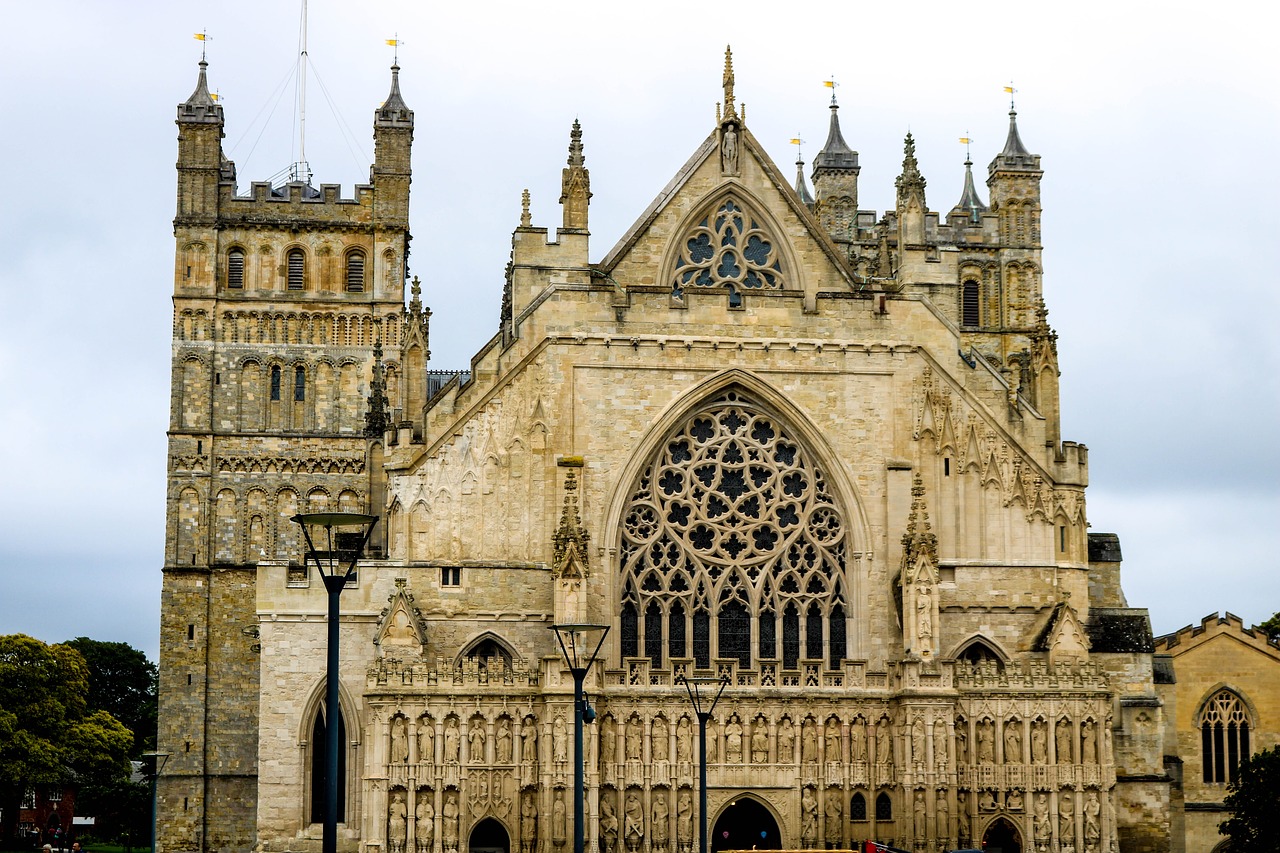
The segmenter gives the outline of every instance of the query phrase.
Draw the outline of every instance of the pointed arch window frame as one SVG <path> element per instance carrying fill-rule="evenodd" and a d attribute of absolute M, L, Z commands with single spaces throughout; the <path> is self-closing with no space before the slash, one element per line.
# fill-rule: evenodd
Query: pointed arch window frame
<path fill-rule="evenodd" d="M 740 307 L 742 293 L 778 293 L 802 290 L 801 271 L 784 229 L 762 202 L 737 181 L 729 181 L 684 219 L 674 233 L 679 235 L 669 243 L 662 281 L 670 285 L 673 298 L 681 299 L 689 292 L 729 292 L 731 307 Z M 767 263 L 757 263 L 766 245 L 768 250 Z M 741 217 L 740 228 L 734 222 L 734 214 Z M 725 210 L 730 202 L 736 207 L 736 211 Z M 718 214 L 726 214 L 722 222 Z"/>

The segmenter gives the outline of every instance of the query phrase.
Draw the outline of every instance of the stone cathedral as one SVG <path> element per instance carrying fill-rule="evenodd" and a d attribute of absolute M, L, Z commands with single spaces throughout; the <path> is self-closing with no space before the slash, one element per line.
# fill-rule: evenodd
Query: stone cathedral
<path fill-rule="evenodd" d="M 1115 536 L 1087 532 L 1087 447 L 1059 436 L 1059 365 L 1043 287 L 1040 159 L 1023 144 L 1014 111 L 981 193 L 966 161 L 963 197 L 944 215 L 931 210 L 909 133 L 891 210 L 859 208 L 859 158 L 844 137 L 833 100 L 825 147 L 789 181 L 751 132 L 726 52 L 722 92 L 705 140 L 604 258 L 589 255 L 590 185 L 581 126 L 572 124 L 555 232 L 532 223 L 527 192 L 506 270 L 498 331 L 460 372 L 429 367 L 430 280 L 412 275 L 408 213 L 414 121 L 393 66 L 389 96 L 374 113 L 375 163 L 350 198 L 330 184 L 252 182 L 245 193 L 222 149 L 224 108 L 210 96 L 203 61 L 194 93 L 179 106 L 172 382 L 161 654 L 159 845 L 164 852 L 319 851 L 326 726 L 340 727 L 340 848 L 353 853 L 563 853 L 573 848 L 573 682 L 549 625 L 592 621 L 612 627 L 586 685 L 598 718 L 586 728 L 586 835 L 591 853 L 693 853 L 704 816 L 716 849 L 848 849 L 868 839 L 929 853 L 958 846 L 1042 853 L 1131 853 L 1169 849 L 1170 797 L 1147 611 L 1126 605 Z M 342 598 L 341 707 L 324 708 L 325 590 L 303 565 L 295 512 L 350 509 L 380 516 L 373 538 Z M 698 815 L 697 722 L 679 677 L 722 676 L 729 682 L 708 727 L 708 814 Z"/>

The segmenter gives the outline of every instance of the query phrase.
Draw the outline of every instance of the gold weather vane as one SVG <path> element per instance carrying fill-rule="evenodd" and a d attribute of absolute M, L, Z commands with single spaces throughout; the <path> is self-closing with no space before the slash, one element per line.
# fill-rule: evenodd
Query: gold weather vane
<path fill-rule="evenodd" d="M 201 50 L 202 50 L 201 59 L 202 62 L 206 60 L 206 44 L 208 40 L 212 40 L 207 35 L 207 30 L 199 33 L 195 33 L 192 37 L 202 43 Z"/>
<path fill-rule="evenodd" d="M 1010 107 L 1012 111 L 1014 108 L 1014 95 L 1016 91 L 1011 80 L 1010 84 L 1004 87 L 1004 91 L 1010 95 Z"/>
<path fill-rule="evenodd" d="M 801 147 L 804 141 L 798 136 L 790 139 L 790 144 L 797 145 L 797 160 L 798 162 L 802 160 L 802 152 Z"/>
<path fill-rule="evenodd" d="M 970 146 L 972 139 L 967 135 L 959 138 L 959 142 L 964 144 L 966 147 L 966 161 L 970 161 Z"/>
<path fill-rule="evenodd" d="M 398 33 L 396 33 L 395 37 L 390 39 L 385 40 L 386 45 L 393 47 L 393 64 L 398 65 L 398 47 L 406 42 L 398 38 Z"/>
<path fill-rule="evenodd" d="M 831 79 L 825 80 L 823 82 L 824 87 L 830 88 L 832 90 L 831 99 L 831 104 L 836 105 L 836 94 L 835 90 L 838 85 L 833 74 Z"/>

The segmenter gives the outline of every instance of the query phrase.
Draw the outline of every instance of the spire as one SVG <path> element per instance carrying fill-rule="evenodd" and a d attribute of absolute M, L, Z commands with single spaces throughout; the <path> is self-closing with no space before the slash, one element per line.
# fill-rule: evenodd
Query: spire
<path fill-rule="evenodd" d="M 578 487 L 577 478 L 573 470 L 569 470 L 564 483 L 565 494 L 562 513 L 557 531 L 553 536 L 553 552 L 552 571 L 554 576 L 584 578 L 589 573 L 588 548 L 590 537 L 583 527 L 579 513 L 576 494 Z"/>
<path fill-rule="evenodd" d="M 583 166 L 584 162 L 581 125 L 576 117 L 571 130 L 567 167 L 562 172 L 562 194 L 559 201 L 563 206 L 563 229 L 587 230 L 588 225 L 588 207 L 591 196 L 588 170 Z"/>
<path fill-rule="evenodd" d="M 398 78 L 400 67 L 394 63 L 391 67 L 392 76 L 390 92 L 386 99 L 376 112 L 375 125 L 402 125 L 413 126 L 414 117 L 413 111 L 408 108 L 401 95 Z"/>
<path fill-rule="evenodd" d="M 737 114 L 735 109 L 734 80 L 731 47 L 726 45 L 723 79 L 724 101 L 722 121 L 726 122 L 732 119 L 737 119 Z"/>
<path fill-rule="evenodd" d="M 937 560 L 937 536 L 931 532 L 923 482 L 920 473 L 915 473 L 911 490 L 912 500 L 908 518 L 906 531 L 902 537 L 904 576 L 918 559 L 923 556 L 933 562 Z"/>
<path fill-rule="evenodd" d="M 202 58 L 199 64 L 199 71 L 197 85 L 190 97 L 178 107 L 178 120 L 183 121 L 221 123 L 223 119 L 223 112 L 222 108 L 211 95 L 208 88 L 206 72 L 209 64 Z"/>
<path fill-rule="evenodd" d="M 1011 108 L 1009 112 L 1010 124 L 1007 139 L 1004 148 L 1001 152 L 1002 156 L 1028 156 L 1029 153 L 1024 146 L 1021 140 L 1017 126 L 1016 118 L 1017 114 L 1015 109 Z"/>
<path fill-rule="evenodd" d="M 385 392 L 385 382 L 382 358 L 383 352 L 379 336 L 375 341 L 373 351 L 374 359 L 370 389 L 370 394 L 367 399 L 368 407 L 365 416 L 366 423 L 364 434 L 370 438 L 382 438 L 390 422 L 387 410 L 388 401 Z"/>
<path fill-rule="evenodd" d="M 897 189 L 897 207 L 900 212 L 911 197 L 917 198 L 921 210 L 927 210 L 924 193 L 926 182 L 919 170 L 915 152 L 915 145 L 913 135 L 908 131 L 904 143 L 904 156 L 902 174 L 894 181 Z"/>
<path fill-rule="evenodd" d="M 830 110 L 829 134 L 823 149 L 813 158 L 815 175 L 822 169 L 859 169 L 858 154 L 849 148 L 842 135 L 838 117 L 838 104 L 835 103 L 833 90 L 833 99 Z"/>
<path fill-rule="evenodd" d="M 1008 134 L 1003 150 L 994 158 L 989 166 L 989 171 L 994 172 L 999 169 L 1008 170 L 1039 171 L 1039 157 L 1030 153 L 1026 148 L 1021 140 L 1017 125 L 1017 111 L 1011 107 L 1009 114 L 1010 121 Z"/>
<path fill-rule="evenodd" d="M 964 211 L 970 218 L 972 222 L 976 223 L 980 221 L 980 215 L 988 209 L 979 196 L 976 190 L 972 174 L 972 162 L 967 155 L 965 162 L 965 178 L 962 196 L 954 210 Z"/>
<path fill-rule="evenodd" d="M 796 163 L 797 171 L 796 175 L 795 190 L 801 202 L 811 209 L 814 207 L 815 202 L 807 186 L 803 169 L 804 163 L 803 159 L 798 156 Z"/>

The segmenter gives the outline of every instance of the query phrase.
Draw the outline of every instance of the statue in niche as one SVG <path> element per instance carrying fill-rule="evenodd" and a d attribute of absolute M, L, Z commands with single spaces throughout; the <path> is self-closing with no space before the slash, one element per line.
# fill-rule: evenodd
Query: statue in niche
<path fill-rule="evenodd" d="M 862 762 L 866 761 L 866 753 L 867 749 L 866 738 L 866 730 L 865 723 L 859 718 L 852 723 L 850 731 L 851 739 L 850 745 L 851 749 L 851 760 L 854 762 Z"/>
<path fill-rule="evenodd" d="M 968 751 L 968 736 L 967 725 L 964 720 L 957 720 L 955 728 L 955 737 L 956 759 L 958 765 L 963 765 L 968 764 L 969 760 Z"/>
<path fill-rule="evenodd" d="M 601 812 L 599 821 L 604 853 L 614 853 L 619 832 L 619 823 L 611 797 L 602 795 L 600 803 Z"/>
<path fill-rule="evenodd" d="M 802 847 L 811 849 L 815 847 L 817 842 L 817 801 L 812 787 L 804 787 L 802 794 L 801 837 Z"/>
<path fill-rule="evenodd" d="M 651 727 L 651 753 L 654 761 L 665 761 L 669 759 L 670 750 L 669 731 L 665 718 L 658 716 L 653 721 Z"/>
<path fill-rule="evenodd" d="M 1042 720 L 1032 722 L 1031 731 L 1031 744 L 1032 760 L 1034 764 L 1043 765 L 1048 764 L 1046 722 Z"/>
<path fill-rule="evenodd" d="M 389 848 L 392 853 L 402 853 L 407 840 L 407 810 L 404 794 L 398 791 L 394 795 L 388 811 L 388 840 Z"/>
<path fill-rule="evenodd" d="M 935 763 L 940 767 L 946 768 L 948 762 L 947 737 L 947 729 L 945 724 L 941 719 L 934 722 L 933 731 L 933 750 Z"/>
<path fill-rule="evenodd" d="M 529 716 L 525 720 L 521 730 L 522 748 L 521 758 L 524 763 L 536 766 L 538 762 L 538 756 L 536 722 L 533 717 Z"/>
<path fill-rule="evenodd" d="M 682 789 L 677 800 L 677 840 L 679 853 L 691 853 L 693 845 L 693 814 L 692 797 L 689 789 Z"/>
<path fill-rule="evenodd" d="M 392 722 L 390 736 L 390 761 L 394 764 L 404 763 L 408 761 L 409 752 L 406 720 L 398 715 Z"/>
<path fill-rule="evenodd" d="M 504 717 L 499 720 L 496 738 L 496 755 L 498 764 L 511 764 L 512 754 L 513 743 L 511 723 L 508 718 Z"/>
<path fill-rule="evenodd" d="M 555 846 L 560 847 L 566 843 L 567 837 L 567 820 L 563 789 L 557 788 L 553 802 L 552 819 L 552 841 Z"/>
<path fill-rule="evenodd" d="M 937 789 L 935 799 L 936 827 L 936 834 L 939 839 L 944 839 L 949 837 L 949 825 L 947 793 L 947 789 Z"/>
<path fill-rule="evenodd" d="M 1069 792 L 1064 791 L 1059 797 L 1058 812 L 1058 831 L 1059 843 L 1064 846 L 1070 844 L 1074 846 L 1075 835 L 1074 804 L 1073 798 Z"/>
<path fill-rule="evenodd" d="M 753 723 L 751 738 L 751 756 L 753 764 L 768 764 L 768 739 L 767 724 L 761 716 Z"/>
<path fill-rule="evenodd" d="M 982 764 L 994 764 L 994 738 L 993 734 L 994 724 L 991 720 L 981 720 L 977 726 L 978 762 Z"/>
<path fill-rule="evenodd" d="M 802 725 L 801 738 L 801 762 L 807 765 L 811 765 L 817 763 L 817 750 L 816 723 L 811 719 L 806 719 Z"/>
<path fill-rule="evenodd" d="M 843 793 L 841 789 L 833 787 L 827 789 L 825 796 L 824 812 L 826 817 L 825 826 L 825 839 L 829 848 L 837 848 L 842 846 L 843 827 L 842 814 Z"/>
<path fill-rule="evenodd" d="M 1043 850 L 1052 838 L 1052 826 L 1049 814 L 1048 799 L 1046 794 L 1040 793 L 1037 797 L 1034 808 L 1033 825 L 1033 835 L 1036 842 Z"/>
<path fill-rule="evenodd" d="M 738 137 L 736 125 L 728 124 L 723 127 L 721 143 L 721 152 L 722 172 L 731 174 L 738 172 Z"/>
<path fill-rule="evenodd" d="M 714 721 L 708 720 L 706 726 L 706 742 L 705 746 L 706 752 L 706 759 L 709 764 L 717 762 L 718 750 L 718 729 Z"/>
<path fill-rule="evenodd" d="M 978 800 L 979 810 L 988 812 L 996 810 L 998 806 L 994 792 L 990 789 L 983 789 L 979 794 Z"/>
<path fill-rule="evenodd" d="M 957 794 L 958 801 L 957 805 L 958 827 L 959 840 L 966 841 L 970 839 L 972 834 L 971 820 L 968 809 L 967 795 L 964 791 Z"/>
<path fill-rule="evenodd" d="M 725 728 L 725 754 L 727 763 L 741 763 L 743 755 L 743 745 L 742 738 L 743 730 L 736 714 L 731 716 Z"/>
<path fill-rule="evenodd" d="M 669 841 L 669 809 L 665 790 L 658 789 L 653 792 L 651 831 L 650 840 L 654 850 L 665 850 Z"/>
<path fill-rule="evenodd" d="M 638 848 L 645 835 L 643 807 L 638 793 L 633 789 L 627 793 L 624 809 L 624 838 L 629 849 L 634 851 Z"/>
<path fill-rule="evenodd" d="M 1101 808 L 1097 794 L 1092 791 L 1088 793 L 1084 808 L 1084 835 L 1087 850 L 1092 852 L 1098 849 L 1101 837 L 1100 812 Z"/>
<path fill-rule="evenodd" d="M 1021 735 L 1021 723 L 1016 720 L 1010 720 L 1005 722 L 1004 731 L 1004 764 L 1019 764 L 1023 763 Z"/>
<path fill-rule="evenodd" d="M 485 763 L 485 725 L 481 719 L 476 718 L 472 720 L 468 736 L 470 763 L 475 764 Z"/>
<path fill-rule="evenodd" d="M 914 794 L 913 813 L 913 826 L 914 834 L 916 839 L 924 839 L 927 835 L 927 814 L 924 791 L 918 790 Z"/>
<path fill-rule="evenodd" d="M 827 762 L 842 762 L 841 735 L 839 724 L 833 720 L 828 720 L 825 731 L 825 758 Z"/>
<path fill-rule="evenodd" d="M 1009 791 L 1006 798 L 1006 807 L 1009 811 L 1018 812 L 1022 811 L 1024 806 L 1024 797 L 1022 791 L 1016 788 Z"/>
<path fill-rule="evenodd" d="M 925 743 L 926 738 L 925 725 L 922 718 L 917 717 L 912 726 L 912 755 L 914 762 L 918 765 L 923 765 L 925 762 L 925 752 L 926 748 Z"/>
<path fill-rule="evenodd" d="M 1096 743 L 1097 739 L 1095 723 L 1091 720 L 1087 720 L 1082 724 L 1081 731 L 1082 748 L 1081 752 L 1080 763 L 1084 764 L 1097 763 L 1097 754 Z"/>
<path fill-rule="evenodd" d="M 930 647 L 933 634 L 932 613 L 933 602 L 930 588 L 926 585 L 918 588 L 916 608 L 917 612 L 917 634 L 922 648 L 926 649 Z"/>
<path fill-rule="evenodd" d="M 778 762 L 783 763 L 790 763 L 794 761 L 795 732 L 793 723 L 789 717 L 784 717 L 778 728 Z"/>
<path fill-rule="evenodd" d="M 892 762 L 892 735 L 890 723 L 887 717 L 882 717 L 877 724 L 877 750 L 876 761 L 879 766 L 889 766 Z"/>
<path fill-rule="evenodd" d="M 435 738 L 434 721 L 429 717 L 424 717 L 419 720 L 417 731 L 418 745 L 418 759 L 420 763 L 433 764 L 435 759 Z"/>
<path fill-rule="evenodd" d="M 1101 752 L 1099 758 L 1099 763 L 1107 763 L 1111 761 L 1112 735 L 1112 720 L 1109 716 L 1103 723 L 1101 727 L 1102 731 Z"/>
<path fill-rule="evenodd" d="M 553 725 L 552 742 L 553 760 L 557 762 L 568 762 L 567 730 L 565 721 L 563 717 L 558 715 L 554 720 Z"/>
<path fill-rule="evenodd" d="M 642 725 L 638 717 L 634 715 L 626 723 L 625 743 L 626 757 L 628 761 L 642 761 Z"/>
<path fill-rule="evenodd" d="M 1072 740 L 1071 723 L 1064 719 L 1057 722 L 1055 733 L 1055 742 L 1057 753 L 1057 764 L 1072 764 Z"/>
<path fill-rule="evenodd" d="M 415 840 L 416 848 L 424 853 L 431 850 L 434 839 L 435 810 L 431 800 L 431 792 L 425 789 L 420 792 L 416 813 L 415 828 Z"/>
<path fill-rule="evenodd" d="M 457 717 L 449 717 L 445 724 L 444 731 L 444 759 L 445 763 L 455 764 L 459 762 L 460 735 Z"/>
<path fill-rule="evenodd" d="M 691 763 L 691 747 L 692 737 L 691 724 L 688 717 L 682 717 L 677 725 L 676 732 L 676 759 L 678 763 L 685 764 Z"/>
<path fill-rule="evenodd" d="M 604 722 L 601 728 L 602 758 L 603 762 L 616 762 L 617 758 L 615 725 L 612 717 L 607 717 Z"/>
<path fill-rule="evenodd" d="M 521 807 L 521 847 L 522 853 L 535 853 L 537 840 L 537 808 L 533 791 L 527 791 L 524 796 Z"/>
<path fill-rule="evenodd" d="M 442 839 L 446 853 L 452 853 L 457 850 L 459 834 L 459 808 L 456 791 L 449 791 L 446 795 L 442 811 Z"/>

